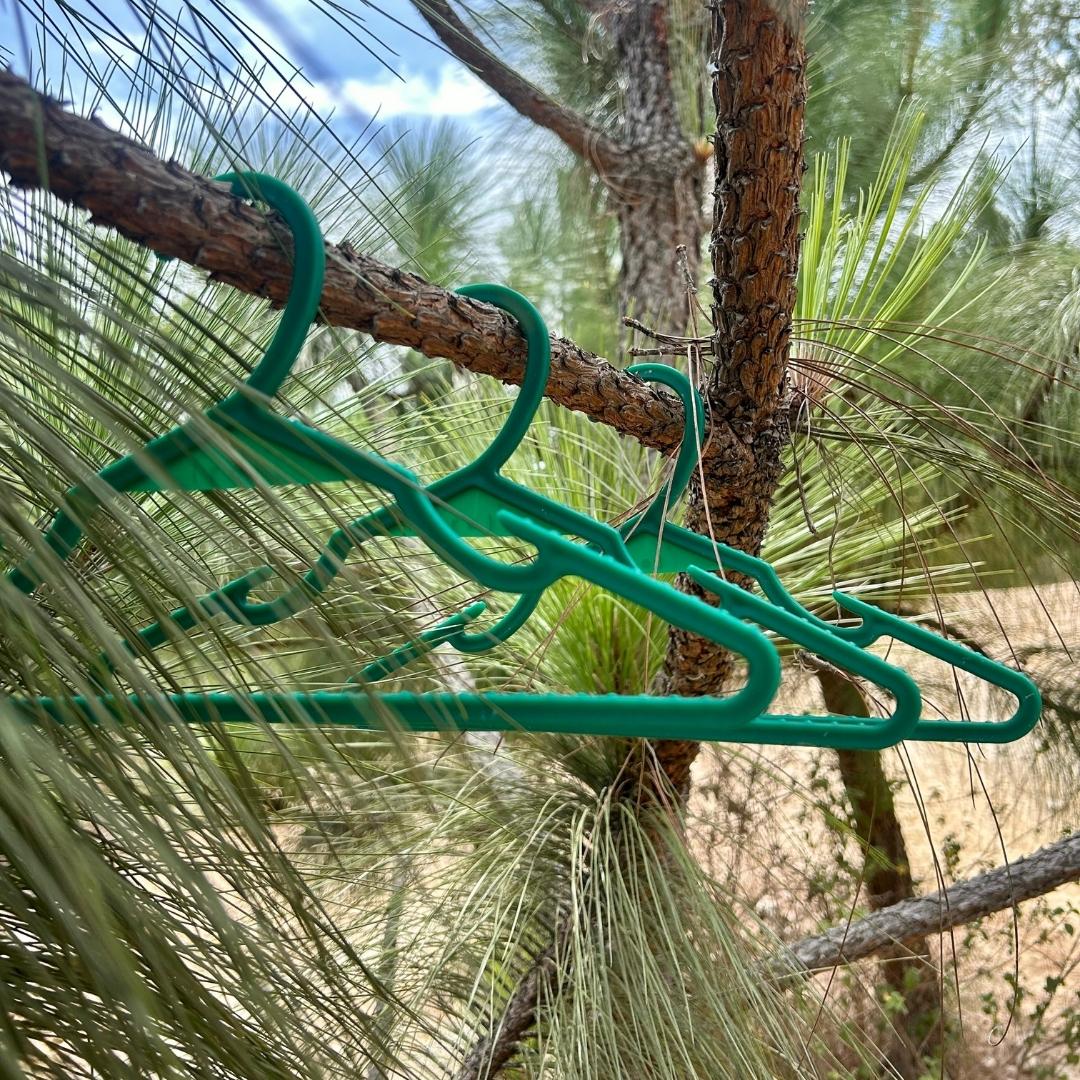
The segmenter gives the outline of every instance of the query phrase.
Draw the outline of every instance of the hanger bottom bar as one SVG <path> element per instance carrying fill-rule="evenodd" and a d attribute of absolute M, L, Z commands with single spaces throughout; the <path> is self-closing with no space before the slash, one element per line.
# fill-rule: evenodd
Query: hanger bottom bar
<path fill-rule="evenodd" d="M 605 695 L 558 695 L 543 697 L 523 693 L 461 694 L 439 693 L 420 695 L 402 692 L 382 695 L 328 691 L 307 693 L 199 693 L 150 696 L 17 699 L 12 702 L 26 718 L 97 723 L 129 719 L 132 713 L 148 714 L 167 722 L 174 720 L 195 724 L 310 724 L 373 730 L 401 729 L 416 732 L 517 731 L 601 736 L 827 747 L 841 749 L 882 749 L 895 743 L 882 735 L 880 719 L 843 716 L 763 715 L 742 719 L 724 715 L 724 699 Z M 1001 741 L 992 723 L 958 722 L 940 725 L 935 731 L 937 740 L 963 742 Z"/>

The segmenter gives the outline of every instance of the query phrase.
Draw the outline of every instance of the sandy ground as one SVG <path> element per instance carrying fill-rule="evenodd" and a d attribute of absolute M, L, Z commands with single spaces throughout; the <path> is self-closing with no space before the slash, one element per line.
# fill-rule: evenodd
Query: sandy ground
<path fill-rule="evenodd" d="M 846 800 L 829 753 L 769 747 L 760 752 L 708 755 L 699 760 L 694 837 L 702 856 L 781 938 L 790 939 L 845 920 L 858 900 L 850 884 L 858 874 L 862 854 L 845 834 Z M 1002 746 L 909 743 L 884 754 L 885 772 L 896 784 L 896 801 L 912 867 L 922 892 L 1016 858 L 1080 826 L 1080 756 L 1048 738 L 1045 722 L 1023 741 Z M 948 1075 L 974 1076 L 1080 1078 L 1080 1064 L 1066 1060 L 1069 1010 L 1080 1005 L 1080 944 L 1080 883 L 1024 906 L 1019 920 L 1021 1001 L 1015 1019 L 1008 1024 L 1015 956 L 1013 919 L 1005 913 L 941 942 L 939 960 L 962 1008 L 963 1046 Z M 1020 589 L 948 598 L 947 621 L 1004 660 L 1013 652 L 1049 698 L 1069 698 L 1080 708 L 1080 678 L 1074 658 L 1080 659 L 1080 585 L 1064 584 L 1032 590 Z M 958 716 L 958 690 L 944 667 L 911 650 L 894 648 L 889 659 L 906 667 L 918 680 L 926 698 L 945 715 Z M 974 680 L 963 680 L 958 689 L 972 718 L 1000 716 L 1002 704 Z M 812 675 L 790 680 L 786 692 L 793 712 L 823 709 Z M 1037 1047 L 1027 1045 L 1037 1022 L 1033 1013 L 1051 985 L 1053 991 Z M 1080 1015 L 1074 1035 L 1080 1044 Z"/>

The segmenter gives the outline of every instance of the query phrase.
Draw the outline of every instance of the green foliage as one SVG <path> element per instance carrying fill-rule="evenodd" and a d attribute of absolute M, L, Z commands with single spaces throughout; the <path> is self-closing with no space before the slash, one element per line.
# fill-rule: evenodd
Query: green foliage
<path fill-rule="evenodd" d="M 445 119 L 409 127 L 400 123 L 388 125 L 380 135 L 382 163 L 378 179 L 386 191 L 386 203 L 377 216 L 389 224 L 396 248 L 387 257 L 447 287 L 477 277 L 475 267 L 469 264 L 478 249 L 478 231 L 486 215 L 475 195 L 481 178 L 474 143 L 452 122 Z"/>
<path fill-rule="evenodd" d="M 616 269 L 617 237 L 613 218 L 605 212 L 605 196 L 595 176 L 584 168 L 554 160 L 550 164 L 550 175 L 530 179 L 523 197 L 512 204 L 510 221 L 497 235 L 497 244 L 507 284 L 535 300 L 563 334 L 600 355 L 613 356 L 618 352 L 619 334 L 611 313 L 617 310 Z"/>
<path fill-rule="evenodd" d="M 915 106 L 933 118 L 929 134 L 921 145 L 917 163 L 919 177 L 924 178 L 953 155 L 978 122 L 986 120 L 1009 73 L 1008 62 L 1019 41 L 1011 32 L 1011 23 L 1024 5 L 1022 0 L 957 0 L 933 6 L 919 2 L 875 3 L 870 0 L 830 0 L 816 5 L 808 37 L 810 94 L 808 128 L 825 148 L 839 138 L 850 139 L 853 171 L 860 188 L 870 183 L 876 169 L 880 146 L 900 114 Z"/>
<path fill-rule="evenodd" d="M 969 587 L 983 587 L 978 563 L 989 562 L 994 570 L 1059 577 L 1074 573 L 1076 493 L 1066 481 L 1076 453 L 1070 425 L 1074 408 L 1075 346 L 1047 324 L 1037 309 L 1056 303 L 1055 325 L 1070 328 L 1068 300 L 1055 301 L 1047 285 L 1058 271 L 1041 248 L 1042 274 L 1023 276 L 1024 263 L 988 258 L 981 242 L 970 243 L 972 225 L 989 204 L 997 174 L 983 171 L 955 193 L 935 217 L 928 215 L 936 194 L 929 186 L 906 198 L 920 127 L 917 117 L 890 140 L 878 177 L 850 211 L 845 193 L 847 147 L 841 142 L 831 177 L 828 158 L 817 158 L 811 188 L 797 312 L 800 346 L 794 363 L 796 388 L 804 400 L 806 436 L 891 448 L 895 463 L 880 479 L 896 497 L 901 512 L 941 513 L 941 551 L 969 569 Z M 906 475 L 913 463 L 936 465 L 939 479 L 929 484 Z M 1032 334 L 1023 345 L 1008 345 L 1018 320 L 1027 320 Z M 1055 335 L 1052 357 L 1040 353 L 1049 332 Z M 1008 312 L 995 312 L 995 304 L 1008 296 Z M 996 320 L 1015 312 L 1011 328 Z M 917 564 L 926 569 L 926 557 L 920 550 Z"/>
<path fill-rule="evenodd" d="M 557 943 L 539 1025 L 514 1068 L 519 1076 L 857 1076 L 881 1068 L 863 1034 L 830 1004 L 765 986 L 757 963 L 775 942 L 748 912 L 742 883 L 700 863 L 672 818 L 618 802 L 628 749 L 612 740 L 430 736 L 182 727 L 162 709 L 104 726 L 40 730 L 0 723 L 0 1051 L 6 1076 L 443 1077 L 499 1016 L 543 950 Z M 1074 384 L 1078 334 L 1075 249 L 1046 210 L 1064 197 L 1036 176 L 1025 204 L 990 169 L 947 198 L 912 180 L 956 128 L 935 115 L 928 143 L 915 123 L 900 126 L 877 159 L 896 112 L 892 78 L 905 62 L 923 103 L 985 99 L 983 51 L 1000 43 L 1000 5 L 949 4 L 939 35 L 926 28 L 924 4 L 876 16 L 864 3 L 818 5 L 838 52 L 820 51 L 816 130 L 855 136 L 815 162 L 805 206 L 791 467 L 774 507 L 766 552 L 801 602 L 831 617 L 834 585 L 890 606 L 939 606 L 948 590 L 981 583 L 980 558 L 1015 572 L 1062 576 L 1079 508 L 1065 480 L 1076 465 Z M 452 284 L 483 272 L 524 290 L 577 342 L 614 355 L 614 230 L 596 181 L 564 164 L 522 186 L 503 223 L 486 217 L 478 193 L 504 160 L 445 123 L 342 144 L 299 100 L 299 72 L 269 49 L 258 64 L 241 48 L 214 71 L 199 33 L 253 40 L 254 30 L 216 4 L 188 5 L 185 22 L 137 5 L 147 37 L 132 57 L 81 7 L 58 8 L 111 58 L 102 72 L 82 53 L 56 85 L 203 172 L 238 163 L 278 173 L 313 201 L 327 232 Z M 257 630 L 214 621 L 147 657 L 126 656 L 117 639 L 247 569 L 270 563 L 280 575 L 267 594 L 294 580 L 334 527 L 382 501 L 362 488 L 113 499 L 90 523 L 87 543 L 32 601 L 0 586 L 0 686 L 7 695 L 86 689 L 105 649 L 119 690 L 331 687 L 472 598 L 475 591 L 415 542 L 368 545 L 321 603 L 289 623 Z M 0 231 L 0 546 L 13 563 L 27 550 L 66 488 L 230 389 L 259 354 L 274 324 L 268 308 L 96 228 L 50 199 L 4 191 Z M 289 407 L 432 478 L 476 456 L 506 411 L 508 391 L 317 327 L 284 394 Z M 665 626 L 599 591 L 567 585 L 549 592 L 536 618 L 503 650 L 467 660 L 441 649 L 397 679 L 412 688 L 524 686 L 625 693 L 646 689 L 664 648 Z M 657 489 L 664 467 L 653 455 L 576 415 L 548 406 L 508 470 L 520 481 L 611 521 Z M 604 40 L 582 4 L 533 4 L 514 47 L 535 43 L 530 70 L 600 122 L 611 123 L 618 103 Z M 843 797 L 812 771 L 806 814 L 833 822 L 808 887 L 835 923 L 846 919 L 857 870 Z M 676 88 L 688 132 L 708 127 L 699 81 L 705 9 L 672 3 Z M 884 58 L 889 77 L 850 65 L 886 32 L 882 18 L 913 46 Z M 1069 986 L 1049 981 L 1030 1013 L 1036 1040 L 1054 1023 Z M 1062 1071 L 1077 1048 L 1073 999 L 1064 1015 Z M 1004 223 L 989 255 L 977 235 L 994 214 Z M 973 57 L 965 72 L 935 80 L 957 55 Z M 733 828 L 715 838 L 749 849 L 755 839 Z M 341 11 L 344 26 L 369 42 L 355 17 Z"/>

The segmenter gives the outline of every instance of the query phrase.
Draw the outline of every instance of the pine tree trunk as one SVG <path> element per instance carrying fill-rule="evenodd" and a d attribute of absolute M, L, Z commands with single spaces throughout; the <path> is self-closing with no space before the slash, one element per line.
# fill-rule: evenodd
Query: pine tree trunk
<path fill-rule="evenodd" d="M 668 43 L 667 3 L 650 0 L 610 4 L 600 13 L 613 42 L 623 94 L 618 140 L 624 149 L 620 166 L 600 175 L 614 203 L 618 219 L 621 262 L 619 284 L 621 314 L 630 314 L 654 329 L 683 334 L 689 319 L 689 300 L 676 263 L 676 248 L 684 245 L 696 266 L 696 254 L 701 252 L 705 228 L 703 205 L 705 157 L 697 150 L 683 128 L 674 93 Z"/>
<path fill-rule="evenodd" d="M 686 525 L 754 555 L 761 551 L 772 500 L 782 475 L 782 455 L 788 440 L 785 374 L 788 358 L 799 249 L 799 199 L 803 170 L 803 128 L 806 92 L 804 30 L 807 0 L 724 0 L 713 7 L 712 88 L 716 111 L 714 216 L 711 242 L 715 365 L 705 389 L 710 411 L 710 442 L 704 464 L 704 483 L 691 485 Z M 675 694 L 709 694 L 722 690 L 733 672 L 732 655 L 712 643 L 673 628 L 657 691 Z M 676 790 L 686 794 L 698 743 L 664 742 L 654 748 L 657 763 Z M 681 582 L 684 590 L 699 592 L 689 581 Z"/>
<path fill-rule="evenodd" d="M 621 193 L 616 200 L 621 261 L 618 284 L 620 316 L 632 316 L 651 328 L 673 334 L 684 334 L 689 321 L 689 297 L 676 262 L 676 249 L 681 246 L 688 252 L 699 252 L 702 246 L 703 228 L 701 205 L 703 175 L 700 164 L 696 160 L 679 175 L 659 173 L 652 184 L 645 184 L 646 176 L 636 176 L 634 194 Z"/>
<path fill-rule="evenodd" d="M 836 758 L 852 813 L 855 830 L 866 851 L 862 883 L 871 911 L 877 911 L 916 895 L 903 833 L 896 811 L 890 785 L 878 752 L 839 750 Z M 941 1051 L 943 1012 L 939 972 L 932 959 L 928 941 L 924 938 L 882 952 L 884 987 L 903 999 L 903 1012 L 890 1014 L 895 1042 L 889 1049 L 889 1062 L 903 1080 L 915 1080 L 923 1074 L 921 1058 Z M 827 710 L 833 713 L 856 716 L 870 716 L 870 710 L 860 688 L 840 672 L 824 666 L 817 673 Z"/>

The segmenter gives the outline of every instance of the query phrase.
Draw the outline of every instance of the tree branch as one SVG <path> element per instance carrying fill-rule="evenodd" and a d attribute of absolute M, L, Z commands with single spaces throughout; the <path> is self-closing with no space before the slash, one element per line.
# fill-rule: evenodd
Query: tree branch
<path fill-rule="evenodd" d="M 47 189 L 63 201 L 90 211 L 92 222 L 110 227 L 155 251 L 209 271 L 212 278 L 281 304 L 287 296 L 292 270 L 289 235 L 272 217 L 232 196 L 227 189 L 172 162 L 163 162 L 145 147 L 91 119 L 75 116 L 9 71 L 0 71 L 0 167 L 18 188 Z M 321 317 L 327 324 L 364 331 L 380 342 L 411 347 L 428 356 L 445 358 L 471 371 L 519 385 L 524 372 L 525 344 L 515 321 L 493 306 L 464 298 L 344 245 L 329 245 Z M 676 449 L 682 440 L 684 413 L 678 398 L 657 389 L 565 339 L 553 336 L 551 370 L 546 393 L 552 400 L 667 454 Z"/>
<path fill-rule="evenodd" d="M 900 945 L 947 931 L 980 918 L 1012 907 L 1080 879 L 1080 831 L 1017 861 L 968 879 L 933 895 L 903 900 L 849 925 L 836 927 L 822 934 L 810 936 L 788 946 L 769 963 L 769 970 L 777 977 L 807 974 L 868 958 Z"/>
<path fill-rule="evenodd" d="M 445 0 L 413 0 L 413 5 L 447 49 L 521 115 L 553 133 L 572 151 L 589 162 L 602 174 L 625 162 L 626 152 L 617 142 L 591 126 L 584 118 L 553 100 L 512 69 L 486 48 Z"/>
<path fill-rule="evenodd" d="M 557 940 L 537 955 L 528 973 L 518 985 L 494 1028 L 475 1043 L 466 1056 L 457 1072 L 455 1080 L 490 1080 L 515 1056 L 522 1040 L 534 1025 L 541 996 L 547 983 L 556 971 Z"/>

